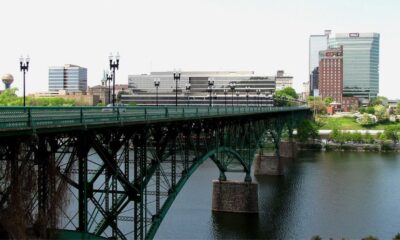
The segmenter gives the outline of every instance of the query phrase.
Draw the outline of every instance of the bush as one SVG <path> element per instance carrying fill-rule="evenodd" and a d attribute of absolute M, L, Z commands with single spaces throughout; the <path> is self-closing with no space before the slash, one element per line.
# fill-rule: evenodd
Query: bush
<path fill-rule="evenodd" d="M 366 113 L 365 112 L 362 116 L 358 117 L 356 121 L 361 125 L 364 126 L 370 126 L 376 123 L 377 123 L 377 117 L 376 117 L 373 115 Z"/>

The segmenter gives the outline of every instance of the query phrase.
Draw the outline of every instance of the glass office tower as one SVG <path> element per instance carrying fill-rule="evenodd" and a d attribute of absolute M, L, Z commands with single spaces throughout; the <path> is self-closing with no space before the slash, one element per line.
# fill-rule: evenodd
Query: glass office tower
<path fill-rule="evenodd" d="M 318 82 L 315 81 L 315 79 L 318 79 L 319 54 L 320 51 L 325 51 L 328 47 L 328 42 L 329 34 L 332 32 L 329 30 L 325 30 L 325 34 L 323 35 L 311 35 L 309 39 L 309 68 L 310 96 L 313 96 L 317 94 L 318 90 Z"/>
<path fill-rule="evenodd" d="M 76 65 L 68 64 L 63 66 L 49 67 L 49 92 L 57 92 L 60 90 L 65 90 L 69 92 L 85 92 L 87 89 L 87 69 Z"/>
<path fill-rule="evenodd" d="M 356 97 L 363 101 L 377 96 L 379 91 L 379 47 L 380 35 L 377 33 L 339 33 L 329 39 L 329 47 L 338 47 L 343 46 L 343 97 Z"/>

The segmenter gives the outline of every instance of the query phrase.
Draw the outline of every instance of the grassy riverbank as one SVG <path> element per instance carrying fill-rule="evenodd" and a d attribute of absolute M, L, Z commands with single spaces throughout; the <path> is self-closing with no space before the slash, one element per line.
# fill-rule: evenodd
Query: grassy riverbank
<path fill-rule="evenodd" d="M 399 126 L 400 128 L 400 123 L 393 123 L 391 122 L 375 124 L 371 126 L 367 127 L 362 126 L 358 123 L 356 122 L 355 118 L 351 117 L 319 117 L 317 120 L 320 126 L 319 129 L 322 130 L 332 130 L 336 128 L 336 129 L 345 130 L 383 130 L 388 126 Z"/>

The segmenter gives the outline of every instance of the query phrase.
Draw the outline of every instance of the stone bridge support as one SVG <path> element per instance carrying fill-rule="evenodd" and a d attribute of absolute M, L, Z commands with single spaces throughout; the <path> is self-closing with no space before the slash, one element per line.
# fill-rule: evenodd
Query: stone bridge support
<path fill-rule="evenodd" d="M 248 213 L 258 213 L 258 184 L 253 182 L 229 181 L 224 181 L 214 180 L 213 183 L 212 208 L 213 211 L 225 212 Z"/>

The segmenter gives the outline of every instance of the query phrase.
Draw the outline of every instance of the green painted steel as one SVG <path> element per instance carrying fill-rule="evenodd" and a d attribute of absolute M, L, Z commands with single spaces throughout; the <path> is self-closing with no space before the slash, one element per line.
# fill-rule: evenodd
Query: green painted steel
<path fill-rule="evenodd" d="M 146 123 L 207 118 L 220 117 L 239 116 L 252 114 L 271 113 L 284 112 L 309 109 L 305 106 L 295 107 L 195 107 L 150 107 L 117 107 L 113 108 L 105 107 L 0 107 L 0 133 L 5 135 L 10 134 L 14 131 L 36 131 L 41 129 L 44 131 L 54 131 L 54 128 L 77 127 L 85 127 L 83 128 L 97 127 L 100 125 L 119 125 L 139 123 Z"/>
<path fill-rule="evenodd" d="M 172 205 L 177 196 L 184 186 L 187 181 L 196 170 L 200 166 L 208 159 L 214 155 L 221 153 L 230 153 L 242 164 L 244 161 L 236 151 L 227 147 L 219 147 L 208 152 L 204 155 L 190 167 L 186 174 L 178 181 L 174 191 L 168 198 L 165 202 L 160 210 L 158 217 L 154 221 L 146 236 L 146 239 L 153 239 L 162 221 L 165 217 L 168 211 Z M 151 176 L 155 172 L 149 173 Z M 217 163 L 217 167 L 219 167 Z"/>
<path fill-rule="evenodd" d="M 232 108 L 184 107 L 129 107 L 123 108 L 85 107 L 40 107 L 22 108 L 0 107 L 0 160 L 4 168 L 12 168 L 11 172 L 17 173 L 17 167 L 27 165 L 25 168 L 38 173 L 39 180 L 38 189 L 33 189 L 33 196 L 39 195 L 34 206 L 40 206 L 35 210 L 49 219 L 56 219 L 51 210 L 57 191 L 61 192 L 68 184 L 67 193 L 72 206 L 76 207 L 66 212 L 61 211 L 64 221 L 61 228 L 77 230 L 79 238 L 91 237 L 78 233 L 88 233 L 98 236 L 122 239 L 152 239 L 176 197 L 190 177 L 203 162 L 209 159 L 215 163 L 220 172 L 219 181 L 226 181 L 226 172 L 242 172 L 246 181 L 251 181 L 251 167 L 257 150 L 266 139 L 273 140 L 279 155 L 279 142 L 284 129 L 291 131 L 305 118 L 309 117 L 311 113 L 308 107 L 236 107 Z M 0 200 L 10 205 L 14 203 L 11 195 L 4 194 Z M 13 178 L 18 179 L 18 174 L 13 174 L 10 182 L 4 182 L 5 186 L 12 186 Z M 53 228 L 54 223 L 41 226 Z"/>

